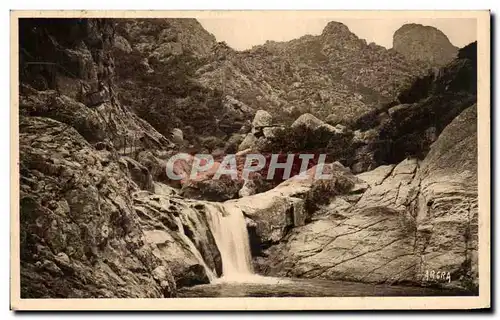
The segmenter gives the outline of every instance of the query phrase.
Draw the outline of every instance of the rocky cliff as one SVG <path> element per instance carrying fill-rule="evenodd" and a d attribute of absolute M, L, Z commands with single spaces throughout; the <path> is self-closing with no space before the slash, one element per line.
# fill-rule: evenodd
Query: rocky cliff
<path fill-rule="evenodd" d="M 112 54 L 115 31 L 113 21 L 98 19 L 30 19 L 20 21 L 20 95 L 19 99 L 20 191 L 21 292 L 22 298 L 89 297 L 170 297 L 176 295 L 176 288 L 201 283 L 208 283 L 210 277 L 221 272 L 221 259 L 200 204 L 175 199 L 176 191 L 158 182 L 165 175 L 162 157 L 166 157 L 175 145 L 142 119 L 118 101 L 114 79 L 115 71 Z"/>
<path fill-rule="evenodd" d="M 401 54 L 410 61 L 427 62 L 432 67 L 439 67 L 445 65 L 456 57 L 458 50 L 449 40 L 445 34 L 437 28 L 414 23 L 404 25 L 396 31 L 393 37 L 393 49 Z"/>

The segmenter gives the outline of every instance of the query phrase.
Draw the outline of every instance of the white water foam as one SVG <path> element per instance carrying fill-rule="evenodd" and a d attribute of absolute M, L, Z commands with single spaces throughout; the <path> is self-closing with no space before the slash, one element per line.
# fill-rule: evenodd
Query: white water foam
<path fill-rule="evenodd" d="M 278 278 L 266 277 L 254 274 L 251 262 L 251 255 L 249 243 L 249 238 L 244 215 L 242 211 L 236 206 L 227 203 L 223 205 L 215 204 L 209 207 L 208 214 L 208 222 L 221 256 L 223 270 L 221 278 L 215 279 L 210 283 L 257 283 L 272 284 L 285 283 L 286 280 Z"/>

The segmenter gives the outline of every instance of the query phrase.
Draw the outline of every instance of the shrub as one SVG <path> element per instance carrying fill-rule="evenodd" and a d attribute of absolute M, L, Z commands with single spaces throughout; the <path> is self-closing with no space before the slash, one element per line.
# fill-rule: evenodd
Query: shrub
<path fill-rule="evenodd" d="M 215 149 L 220 148 L 224 148 L 225 144 L 225 142 L 221 139 L 214 136 L 210 136 L 202 138 L 199 139 L 201 148 L 207 149 L 210 153 L 214 151 Z"/>
<path fill-rule="evenodd" d="M 354 181 L 345 175 L 337 172 L 333 179 L 323 180 L 316 180 L 309 191 L 306 195 L 305 200 L 305 207 L 308 217 L 310 218 L 314 212 L 318 210 L 320 206 L 328 204 L 335 196 L 349 192 L 354 186 Z"/>
<path fill-rule="evenodd" d="M 278 131 L 274 137 L 269 139 L 262 149 L 264 152 L 275 153 L 299 153 L 326 154 L 326 158 L 327 162 L 338 161 L 345 165 L 349 165 L 350 160 L 353 152 L 352 144 L 353 132 L 348 129 L 345 133 L 337 134 L 330 131 L 326 128 L 320 128 L 314 129 L 304 126 L 300 126 L 295 128 L 288 128 Z"/>

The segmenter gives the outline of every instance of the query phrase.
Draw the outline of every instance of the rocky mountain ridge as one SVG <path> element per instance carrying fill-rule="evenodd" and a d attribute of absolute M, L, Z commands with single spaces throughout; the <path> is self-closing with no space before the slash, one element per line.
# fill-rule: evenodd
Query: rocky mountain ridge
<path fill-rule="evenodd" d="M 258 109 L 266 110 L 285 124 L 289 124 L 301 114 L 310 113 L 323 120 L 335 113 L 337 121 L 348 122 L 379 105 L 394 100 L 399 92 L 410 85 L 416 77 L 425 75 L 429 68 L 442 65 L 429 61 L 415 61 L 407 58 L 394 49 L 387 49 L 359 38 L 344 25 L 337 22 L 329 22 L 320 36 L 307 35 L 297 39 L 281 43 L 269 41 L 264 44 L 245 51 L 235 51 L 223 42 L 218 43 L 195 19 L 141 19 L 137 20 L 119 20 L 117 30 L 119 40 L 116 46 L 118 52 L 126 52 L 118 69 L 122 69 L 129 65 L 141 65 L 138 71 L 149 77 L 158 77 L 164 83 L 156 85 L 149 81 L 148 88 L 155 91 L 148 94 L 171 97 L 160 104 L 135 97 L 125 98 L 124 103 L 138 109 L 147 104 L 159 118 L 166 118 L 181 128 L 226 139 L 239 130 L 230 124 L 235 122 L 240 126 L 251 119 Z M 197 105 L 192 112 L 208 107 L 211 111 L 209 119 L 200 119 L 198 123 L 189 123 L 184 115 L 185 109 L 192 105 Z M 118 75 L 118 88 L 124 87 L 122 96 L 139 82 L 140 75 L 132 69 L 129 75 Z M 164 73 L 163 69 L 182 71 L 182 76 L 173 77 Z M 223 102 L 228 99 L 235 100 L 244 108 L 236 108 Z M 181 88 L 191 87 L 189 97 Z M 131 54 L 137 57 L 136 61 L 127 60 Z M 161 132 L 160 125 L 154 125 Z"/>

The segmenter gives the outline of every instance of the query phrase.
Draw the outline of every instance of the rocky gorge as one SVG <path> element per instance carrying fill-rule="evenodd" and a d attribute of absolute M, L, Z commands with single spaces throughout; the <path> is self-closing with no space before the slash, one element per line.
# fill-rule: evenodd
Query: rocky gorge
<path fill-rule="evenodd" d="M 194 19 L 21 19 L 19 29 L 19 146 L 21 290 L 22 298 L 145 298 L 176 297 L 184 288 L 255 274 L 269 278 L 294 278 L 462 290 L 474 294 L 478 287 L 478 239 L 476 43 L 460 49 L 444 44 L 446 36 L 431 30 L 426 38 L 404 25 L 395 35 L 394 49 L 386 49 L 358 38 L 343 24 L 331 21 L 321 34 L 281 43 L 269 42 L 246 51 L 236 51 L 219 42 Z M 219 164 L 221 155 L 322 153 L 327 155 L 326 171 L 334 176 L 329 180 L 312 179 L 317 168 L 314 160 L 306 170 L 307 179 L 298 179 L 295 166 L 290 179 L 267 180 L 258 171 L 248 179 L 241 178 L 241 162 L 238 157 L 238 179 L 212 180 L 213 172 L 196 179 L 174 181 L 165 174 L 169 158 L 179 152 L 212 154 Z M 415 58 L 412 40 L 447 49 Z M 427 271 L 450 273 L 450 282 L 424 279 Z M 176 172 L 189 172 L 193 159 L 177 164 Z"/>

